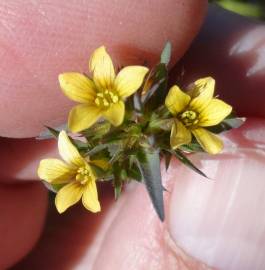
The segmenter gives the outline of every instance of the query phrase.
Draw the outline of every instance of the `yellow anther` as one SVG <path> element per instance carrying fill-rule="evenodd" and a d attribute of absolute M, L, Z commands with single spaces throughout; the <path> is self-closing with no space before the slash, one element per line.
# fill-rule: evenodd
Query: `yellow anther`
<path fill-rule="evenodd" d="M 79 174 L 76 175 L 76 180 L 79 181 L 82 179 L 82 176 Z"/>
<path fill-rule="evenodd" d="M 119 96 L 115 94 L 116 93 L 111 91 L 111 90 L 106 89 L 101 92 L 97 93 L 95 100 L 95 104 L 103 109 L 108 109 L 105 107 L 109 107 L 112 103 L 114 104 L 118 102 L 119 100 Z"/>
<path fill-rule="evenodd" d="M 112 96 L 111 97 L 111 98 L 113 102 L 113 103 L 117 103 L 118 101 L 118 96 L 114 95 Z"/>
<path fill-rule="evenodd" d="M 181 114 L 181 118 L 183 119 L 187 118 L 185 119 L 193 120 L 197 118 L 197 113 L 193 111 L 186 111 Z"/>
<path fill-rule="evenodd" d="M 96 97 L 95 102 L 98 107 L 100 105 L 100 101 L 99 98 L 97 98 Z"/>
<path fill-rule="evenodd" d="M 110 104 L 105 97 L 103 100 L 103 105 L 105 106 L 109 106 Z"/>
<path fill-rule="evenodd" d="M 196 112 L 192 111 L 187 111 L 183 112 L 180 116 L 180 117 L 183 123 L 187 126 L 192 126 L 197 124 L 198 123 L 197 114 Z"/>

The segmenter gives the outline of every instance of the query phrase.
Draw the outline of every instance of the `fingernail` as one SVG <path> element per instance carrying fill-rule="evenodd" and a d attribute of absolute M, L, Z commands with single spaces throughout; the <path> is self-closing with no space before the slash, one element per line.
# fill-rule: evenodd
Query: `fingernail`
<path fill-rule="evenodd" d="M 174 178 L 175 184 L 170 203 L 169 218 L 169 228 L 173 238 L 177 245 L 190 255 L 207 264 L 218 269 L 224 270 L 265 269 L 265 258 L 264 254 L 265 246 L 265 180 L 264 176 L 265 170 L 265 153 L 260 150 L 252 148 L 247 149 L 239 148 L 233 151 L 210 157 L 204 154 L 194 156 L 193 161 L 197 165 L 213 180 L 209 180 L 204 178 L 181 165 L 174 167 L 172 165 L 169 172 L 170 176 Z"/>

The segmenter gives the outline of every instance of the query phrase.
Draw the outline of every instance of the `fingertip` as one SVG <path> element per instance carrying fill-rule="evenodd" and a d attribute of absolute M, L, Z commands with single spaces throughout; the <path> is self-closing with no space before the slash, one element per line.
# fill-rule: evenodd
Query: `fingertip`
<path fill-rule="evenodd" d="M 0 78 L 0 82 L 4 87 L 0 88 L 1 101 L 4 106 L 0 106 L 0 135 L 8 137 L 29 137 L 36 136 L 42 129 L 42 125 L 55 126 L 64 123 L 70 108 L 73 104 L 59 90 L 57 79 L 59 73 L 73 70 L 84 73 L 87 69 L 87 60 L 89 55 L 100 44 L 104 43 L 117 63 L 121 63 L 122 65 L 147 63 L 152 66 L 158 59 L 161 51 L 166 41 L 170 40 L 173 45 L 172 63 L 176 62 L 188 47 L 191 41 L 196 34 L 202 22 L 207 5 L 207 0 L 190 0 L 150 1 L 146 0 L 138 2 L 124 1 L 115 2 L 111 1 L 72 1 L 64 2 L 56 0 L 49 6 L 46 1 L 39 1 L 37 6 L 30 2 L 18 1 L 12 5 L 5 3 L 5 8 L 17 16 L 4 17 L 5 24 L 15 30 L 11 32 L 5 30 L 9 27 L 0 29 L 0 38 L 7 48 L 0 64 L 0 71 L 4 75 Z M 18 114 L 12 113 L 16 106 Z M 27 21 L 30 16 L 32 22 Z M 13 117 L 5 117 L 10 114 Z M 103 17 L 102 14 L 109 14 Z"/>

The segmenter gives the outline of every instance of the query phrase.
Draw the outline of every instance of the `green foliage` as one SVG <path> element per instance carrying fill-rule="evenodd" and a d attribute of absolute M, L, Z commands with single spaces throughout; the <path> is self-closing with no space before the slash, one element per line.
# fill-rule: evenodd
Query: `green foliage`
<path fill-rule="evenodd" d="M 256 18 L 265 20 L 264 11 L 265 11 L 264 0 L 255 1 L 245 0 L 213 0 L 208 2 L 212 3 L 216 3 L 222 7 L 228 10 L 239 14 L 244 16 Z"/>

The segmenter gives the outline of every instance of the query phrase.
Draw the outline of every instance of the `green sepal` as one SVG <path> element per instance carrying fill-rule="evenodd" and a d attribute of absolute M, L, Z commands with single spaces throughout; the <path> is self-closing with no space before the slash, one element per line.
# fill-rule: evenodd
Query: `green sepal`
<path fill-rule="evenodd" d="M 162 180 L 160 168 L 160 163 L 159 152 L 153 150 L 143 149 L 138 157 L 137 161 L 137 165 L 142 175 L 143 182 L 145 183 L 146 188 L 156 212 L 161 221 L 165 220 L 164 219 L 164 210 L 163 191 Z"/>

